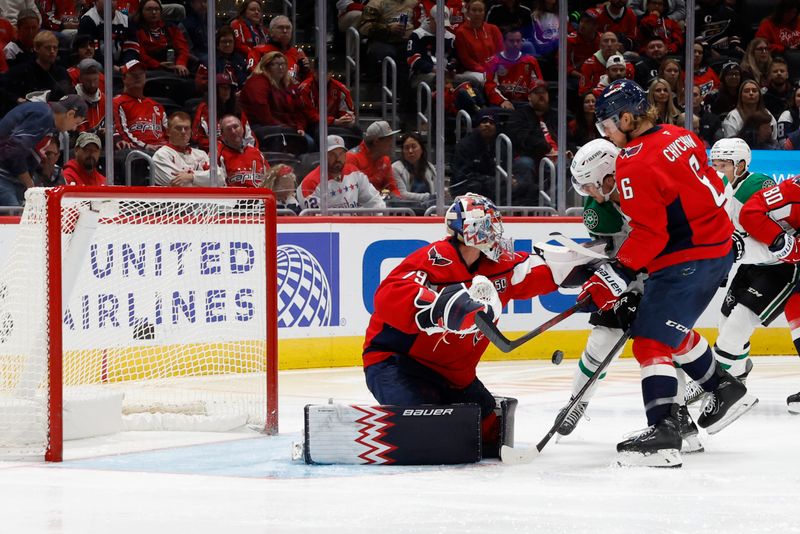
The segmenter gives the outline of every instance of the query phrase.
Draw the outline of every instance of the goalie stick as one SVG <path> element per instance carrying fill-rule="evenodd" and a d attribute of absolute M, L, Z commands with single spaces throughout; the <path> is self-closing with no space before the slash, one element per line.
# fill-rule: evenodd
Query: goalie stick
<path fill-rule="evenodd" d="M 615 354 L 624 346 L 630 336 L 630 330 L 628 330 L 619 339 L 586 383 L 570 402 L 567 406 L 562 415 L 556 418 L 555 422 L 546 435 L 539 442 L 534 448 L 527 448 L 523 449 L 510 447 L 505 445 L 501 447 L 500 454 L 501 462 L 509 464 L 524 464 L 532 462 L 540 453 L 573 409 L 581 400 L 587 391 L 597 380 L 602 374 L 614 358 Z"/>
<path fill-rule="evenodd" d="M 583 255 L 597 259 L 611 260 L 606 254 L 599 253 L 592 249 L 583 245 L 564 235 L 559 232 L 552 232 L 548 235 L 560 245 L 573 251 Z M 589 244 L 594 243 L 599 243 L 596 241 L 594 242 L 588 242 Z"/>
<path fill-rule="evenodd" d="M 574 314 L 586 303 L 591 299 L 589 295 L 566 310 L 550 319 L 535 329 L 529 332 L 517 339 L 511 340 L 504 336 L 496 325 L 488 315 L 484 312 L 478 312 L 475 319 L 475 322 L 481 332 L 497 347 L 503 352 L 508 353 Z"/>

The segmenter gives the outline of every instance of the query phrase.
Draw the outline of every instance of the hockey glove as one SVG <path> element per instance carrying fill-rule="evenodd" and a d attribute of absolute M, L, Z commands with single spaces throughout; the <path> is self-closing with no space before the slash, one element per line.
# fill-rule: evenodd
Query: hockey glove
<path fill-rule="evenodd" d="M 454 284 L 445 287 L 440 291 L 430 311 L 432 324 L 446 331 L 464 334 L 476 332 L 475 317 L 478 311 L 486 311 L 494 320 L 494 312 L 492 307 L 472 298 L 468 290 L 464 284 Z"/>
<path fill-rule="evenodd" d="M 620 326 L 623 330 L 628 330 L 635 318 L 637 313 L 639 303 L 641 299 L 641 294 L 631 291 L 622 294 L 618 300 L 614 304 L 613 311 Z"/>
<path fill-rule="evenodd" d="M 770 252 L 779 260 L 786 263 L 800 263 L 800 243 L 798 243 L 795 237 L 787 233 L 780 233 L 769 247 Z"/>
<path fill-rule="evenodd" d="M 583 311 L 592 312 L 599 310 L 609 310 L 620 296 L 627 288 L 632 277 L 618 262 L 601 265 L 583 286 L 580 294 L 577 300 L 581 300 L 588 296 L 592 298 L 587 304 L 583 306 Z"/>
<path fill-rule="evenodd" d="M 744 242 L 745 235 L 742 235 L 739 231 L 734 231 L 732 235 L 732 240 L 733 248 L 735 252 L 735 261 L 740 261 L 744 257 L 745 251 L 745 240 Z"/>

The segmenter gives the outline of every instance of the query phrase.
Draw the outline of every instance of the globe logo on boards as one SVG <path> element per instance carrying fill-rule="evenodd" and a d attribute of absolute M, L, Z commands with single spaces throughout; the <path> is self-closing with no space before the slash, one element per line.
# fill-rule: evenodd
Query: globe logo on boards
<path fill-rule="evenodd" d="M 324 269 L 314 255 L 304 248 L 296 245 L 285 244 L 278 247 L 277 254 L 278 294 L 278 327 L 287 327 L 330 326 L 332 313 L 331 287 Z"/>

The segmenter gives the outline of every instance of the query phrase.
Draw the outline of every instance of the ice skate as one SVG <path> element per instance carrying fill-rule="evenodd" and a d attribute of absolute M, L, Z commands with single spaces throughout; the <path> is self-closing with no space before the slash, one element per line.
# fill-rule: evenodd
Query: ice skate
<path fill-rule="evenodd" d="M 800 392 L 795 394 L 791 395 L 787 398 L 788 411 L 793 414 L 800 414 Z"/>
<path fill-rule="evenodd" d="M 621 466 L 673 467 L 682 467 L 681 449 L 682 443 L 677 405 L 671 409 L 670 415 L 641 432 L 636 433 L 617 445 L 618 456 L 617 463 Z"/>
<path fill-rule="evenodd" d="M 694 453 L 704 452 L 704 448 L 699 438 L 699 431 L 690 414 L 686 405 L 681 405 L 678 410 L 678 415 L 680 434 L 683 441 L 681 452 L 689 454 Z"/>
<path fill-rule="evenodd" d="M 588 405 L 588 402 L 578 402 L 564 420 L 557 431 L 559 435 L 564 436 L 571 434 L 574 430 L 581 418 L 584 417 L 585 411 Z M 560 410 L 558 414 L 557 419 L 563 416 L 567 409 L 566 406 Z"/>
<path fill-rule="evenodd" d="M 689 405 L 699 401 L 707 393 L 698 383 L 693 380 L 687 380 L 686 385 L 686 389 L 684 395 L 684 404 Z"/>
<path fill-rule="evenodd" d="M 718 366 L 716 372 L 719 378 L 719 385 L 717 390 L 709 393 L 705 398 L 701 414 L 698 419 L 697 424 L 701 427 L 706 429 L 709 434 L 715 434 L 730 424 L 758 403 L 758 399 L 752 395 L 747 395 L 747 388 L 736 378 L 732 376 Z"/>

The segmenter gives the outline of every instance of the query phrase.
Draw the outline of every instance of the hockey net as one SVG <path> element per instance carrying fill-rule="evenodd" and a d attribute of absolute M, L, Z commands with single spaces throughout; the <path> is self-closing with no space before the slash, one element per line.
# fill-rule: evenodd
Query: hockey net
<path fill-rule="evenodd" d="M 83 438 L 125 430 L 229 430 L 246 425 L 271 433 L 277 433 L 277 326 L 275 308 L 275 200 L 267 190 L 220 189 L 66 188 L 31 189 L 13 242 L 0 269 L 0 457 L 43 457 L 57 462 L 62 458 L 62 439 Z"/>

